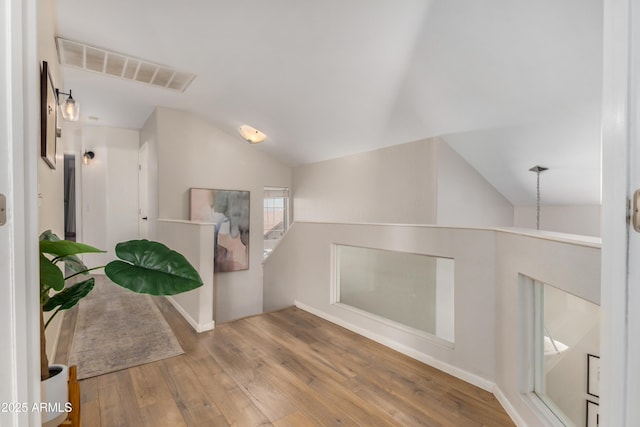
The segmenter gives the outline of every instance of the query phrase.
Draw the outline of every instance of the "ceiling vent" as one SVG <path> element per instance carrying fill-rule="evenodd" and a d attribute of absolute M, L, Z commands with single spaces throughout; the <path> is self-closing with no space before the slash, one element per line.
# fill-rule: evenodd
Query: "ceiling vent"
<path fill-rule="evenodd" d="M 184 92 L 196 76 L 195 74 L 176 70 L 172 68 L 111 51 L 95 47 L 61 38 L 56 38 L 59 57 L 61 64 L 107 75 L 163 88 Z"/>

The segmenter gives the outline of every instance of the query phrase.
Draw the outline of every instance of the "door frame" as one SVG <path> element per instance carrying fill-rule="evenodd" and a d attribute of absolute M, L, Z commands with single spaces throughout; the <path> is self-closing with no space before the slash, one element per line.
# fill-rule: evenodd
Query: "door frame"
<path fill-rule="evenodd" d="M 9 269 L 1 269 L 0 278 L 7 279 L 11 297 L 0 299 L 0 329 L 2 338 L 9 340 L 8 351 L 0 352 L 0 363 L 11 369 L 0 389 L 0 402 L 38 402 L 40 398 L 39 381 L 35 374 L 39 371 L 39 325 L 37 321 L 37 173 L 39 66 L 37 47 L 37 1 L 7 0 L 0 13 L 0 54 L 3 66 L 0 72 L 0 113 L 8 125 L 1 127 L 0 167 L 8 173 L 0 173 L 0 192 L 8 196 L 8 223 L 0 228 L 0 244 L 7 248 L 10 256 L 5 259 Z M 640 382 L 633 371 L 627 380 L 627 359 L 638 355 L 636 348 L 640 342 L 639 334 L 630 334 L 626 316 L 640 311 L 640 302 L 627 299 L 627 250 L 629 237 L 626 219 L 629 190 L 629 154 L 635 154 L 639 144 L 635 127 L 640 120 L 629 112 L 637 113 L 635 106 L 640 76 L 628 70 L 637 68 L 638 58 L 629 59 L 631 31 L 639 26 L 638 11 L 640 0 L 604 0 L 605 19 L 604 34 L 603 143 L 602 266 L 602 340 L 601 419 L 606 426 L 625 426 L 638 419 L 637 405 L 631 403 Z M 41 422 L 38 412 L 0 414 L 2 426 L 37 425 Z M 630 144 L 633 139 L 634 146 L 630 152 Z"/>
<path fill-rule="evenodd" d="M 10 402 L 29 405 L 40 401 L 39 287 L 37 174 L 39 138 L 39 85 L 40 67 L 37 44 L 37 1 L 6 0 L 0 10 L 0 101 L 0 191 L 7 199 L 7 223 L 0 227 L 0 279 L 3 283 L 3 296 L 0 300 L 0 336 L 4 342 L 0 360 L 4 372 L 0 373 L 0 402 Z M 42 422 L 38 411 L 18 411 L 14 406 L 13 411 L 0 412 L 0 424 L 4 426 L 36 426 Z"/>
<path fill-rule="evenodd" d="M 138 234 L 140 239 L 149 239 L 149 178 L 148 170 L 149 160 L 149 142 L 145 141 L 139 148 L 139 162 L 138 185 L 139 189 L 138 194 Z"/>
<path fill-rule="evenodd" d="M 640 409 L 635 401 L 640 394 L 640 369 L 637 362 L 628 363 L 640 357 L 640 325 L 635 325 L 640 314 L 640 300 L 629 285 L 634 274 L 637 280 L 637 267 L 627 261 L 629 256 L 638 255 L 638 250 L 628 245 L 636 243 L 640 237 L 630 230 L 627 219 L 632 184 L 633 166 L 640 165 L 636 155 L 640 153 L 637 126 L 640 121 L 637 115 L 638 87 L 640 80 L 638 73 L 640 63 L 638 53 L 630 54 L 638 48 L 634 41 L 640 28 L 639 0 L 604 0 L 604 15 L 602 141 L 602 214 L 601 333 L 600 421 L 603 426 L 633 426 L 640 420 Z"/>

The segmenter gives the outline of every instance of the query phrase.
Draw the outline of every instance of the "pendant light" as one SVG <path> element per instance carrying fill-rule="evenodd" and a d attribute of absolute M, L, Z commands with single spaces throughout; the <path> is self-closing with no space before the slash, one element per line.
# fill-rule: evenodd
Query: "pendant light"
<path fill-rule="evenodd" d="M 71 121 L 78 121 L 79 117 L 79 104 L 72 96 L 72 92 L 70 89 L 68 93 L 62 92 L 56 89 L 56 93 L 61 110 L 62 115 L 64 120 Z M 60 95 L 68 95 L 68 98 L 64 102 L 60 102 Z"/>

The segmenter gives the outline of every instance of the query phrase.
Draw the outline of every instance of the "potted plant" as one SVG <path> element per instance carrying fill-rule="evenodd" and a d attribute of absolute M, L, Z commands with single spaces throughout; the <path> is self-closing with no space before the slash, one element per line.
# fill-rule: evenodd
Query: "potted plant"
<path fill-rule="evenodd" d="M 117 259 L 104 266 L 89 268 L 76 255 L 86 253 L 99 253 L 104 251 L 85 244 L 62 240 L 49 230 L 41 234 L 39 243 L 40 257 L 41 380 L 45 389 L 63 387 L 55 382 L 64 385 L 63 396 L 51 399 L 47 390 L 43 392 L 50 402 L 60 402 L 63 408 L 67 398 L 66 386 L 68 375 L 64 366 L 58 365 L 50 367 L 46 351 L 45 329 L 54 317 L 61 311 L 70 309 L 91 292 L 95 284 L 95 279 L 87 276 L 90 271 L 103 268 L 107 277 L 113 282 L 136 293 L 144 293 L 158 296 L 182 293 L 202 286 L 202 280 L 197 272 L 183 256 L 158 242 L 143 240 L 134 240 L 118 243 L 115 248 Z M 66 270 L 72 272 L 65 277 L 58 264 L 64 263 Z M 45 324 L 44 311 L 54 312 Z M 61 415 L 47 414 L 52 419 Z M 56 381 L 49 380 L 53 376 Z"/>

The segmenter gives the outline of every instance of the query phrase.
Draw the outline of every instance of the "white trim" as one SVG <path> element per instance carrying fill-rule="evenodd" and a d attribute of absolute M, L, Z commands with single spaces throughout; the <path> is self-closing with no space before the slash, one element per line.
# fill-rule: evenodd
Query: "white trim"
<path fill-rule="evenodd" d="M 640 265 L 637 261 L 640 257 L 640 235 L 631 227 L 627 227 L 627 252 L 625 258 L 627 270 L 626 280 L 615 284 L 618 292 L 622 292 L 623 286 L 626 293 L 626 300 L 619 301 L 626 303 L 626 315 L 625 324 L 620 323 L 609 326 L 621 328 L 626 327 L 626 365 L 621 369 L 616 365 L 608 371 L 621 370 L 626 382 L 625 398 L 626 426 L 638 426 L 640 422 L 640 406 L 637 401 L 640 396 L 640 367 L 638 363 L 640 356 L 640 293 L 637 288 L 640 281 Z M 626 102 L 627 112 L 626 123 L 622 120 L 622 129 L 626 130 L 627 156 L 627 198 L 631 200 L 636 189 L 640 188 L 640 75 L 640 10 L 640 0 L 629 0 L 627 10 L 626 33 L 621 34 L 618 49 L 627 48 L 625 52 L 617 51 L 621 57 L 627 59 L 626 78 L 626 85 L 619 85 L 626 89 L 626 93 L 619 92 L 617 100 L 621 103 Z M 622 220 L 618 229 L 622 238 Z M 600 395 L 605 397 L 605 390 L 600 389 Z M 603 404 L 616 405 L 609 400 Z M 614 372 L 614 378 L 621 373 Z M 623 252 L 622 244 L 618 249 Z M 608 396 L 613 400 L 617 396 Z M 620 143 L 624 140 L 621 136 Z M 600 399 L 600 404 L 605 400 Z M 622 40 L 623 34 L 626 40 Z M 617 64 L 622 65 L 620 60 Z"/>
<path fill-rule="evenodd" d="M 436 359 L 431 356 L 416 350 L 389 338 L 372 332 L 356 325 L 296 300 L 294 302 L 296 307 L 357 333 L 390 348 L 442 371 L 491 393 L 497 388 L 496 384 L 489 380 L 459 368 L 453 366 Z"/>
<path fill-rule="evenodd" d="M 337 308 L 354 313 L 360 316 L 365 317 L 413 336 L 419 339 L 431 342 L 431 343 L 451 350 L 455 348 L 454 342 L 448 341 L 428 332 L 417 329 L 366 311 L 349 305 L 338 302 L 331 304 Z"/>
<path fill-rule="evenodd" d="M 171 219 L 157 219 L 156 222 L 161 223 L 170 223 L 189 224 L 198 226 L 207 225 L 217 225 L 216 224 L 212 222 L 194 221 L 189 220 Z"/>
<path fill-rule="evenodd" d="M 36 27 L 35 2 L 24 2 L 17 0 L 5 2 L 0 13 L 0 65 L 0 84 L 3 88 L 0 97 L 0 133 L 3 141 L 0 148 L 0 192 L 7 196 L 7 223 L 0 228 L 1 279 L 6 282 L 5 298 L 0 301 L 0 331 L 5 341 L 3 345 L 4 351 L 0 352 L 0 363 L 3 367 L 2 384 L 0 388 L 0 402 L 36 402 L 40 401 L 39 378 L 39 330 L 37 242 L 36 166 L 37 120 L 37 86 L 39 71 L 35 47 Z M 40 423 L 40 415 L 29 413 L 0 413 L 0 424 L 9 426 L 36 425 Z"/>
<path fill-rule="evenodd" d="M 572 244 L 572 245 L 590 247 L 599 249 L 601 246 L 602 239 L 597 237 L 548 231 L 514 227 L 483 227 L 455 226 L 431 224 L 411 224 L 377 223 L 347 222 L 334 221 L 294 221 L 291 226 L 295 225 L 295 223 L 307 224 L 332 225 L 367 226 L 399 227 L 418 228 L 428 228 L 445 229 L 466 230 L 491 231 L 524 236 L 544 240 Z"/>
<path fill-rule="evenodd" d="M 629 81 L 638 77 L 630 73 L 631 34 L 630 26 L 637 22 L 631 6 L 638 6 L 637 0 L 604 0 L 603 58 L 602 163 L 602 232 L 603 242 L 601 254 L 602 265 L 601 280 L 601 374 L 600 425 L 620 427 L 637 425 L 638 420 L 627 419 L 628 405 L 637 406 L 637 396 L 628 395 L 627 384 L 629 380 L 627 368 L 628 342 L 627 230 L 626 217 L 626 203 L 628 195 L 630 122 L 629 113 L 630 90 Z"/>
<path fill-rule="evenodd" d="M 340 247 L 344 245 L 333 243 L 330 248 L 331 253 L 330 254 L 330 299 L 329 303 L 332 305 L 339 304 L 341 292 L 339 274 L 340 276 Z"/>
<path fill-rule="evenodd" d="M 212 330 L 215 328 L 215 321 L 204 323 L 199 323 L 179 304 L 170 296 L 166 296 L 167 299 L 173 306 L 193 328 L 197 333 L 200 333 Z"/>
<path fill-rule="evenodd" d="M 500 388 L 496 385 L 492 391 L 494 395 L 498 401 L 502 406 L 514 423 L 519 427 L 526 427 L 527 424 L 512 404 L 506 397 Z"/>
<path fill-rule="evenodd" d="M 7 198 L 7 223 L 0 228 L 0 278 L 3 283 L 5 297 L 0 300 L 0 334 L 3 338 L 3 349 L 0 353 L 0 363 L 3 367 L 0 390 L 0 402 L 32 403 L 40 401 L 40 373 L 39 312 L 37 206 L 37 168 L 39 140 L 39 84 L 40 68 L 37 52 L 37 2 L 14 0 L 6 0 L 0 8 L 0 120 L 0 191 Z M 36 412 L 0 412 L 0 426 L 35 426 L 41 424 L 41 415 Z"/>
<path fill-rule="evenodd" d="M 535 413 L 539 420 L 544 421 L 546 426 L 557 427 L 562 427 L 575 425 L 569 420 L 567 420 L 558 416 L 558 414 L 551 410 L 547 403 L 544 402 L 538 395 L 533 392 L 529 392 L 521 394 L 521 398 L 530 409 Z"/>

